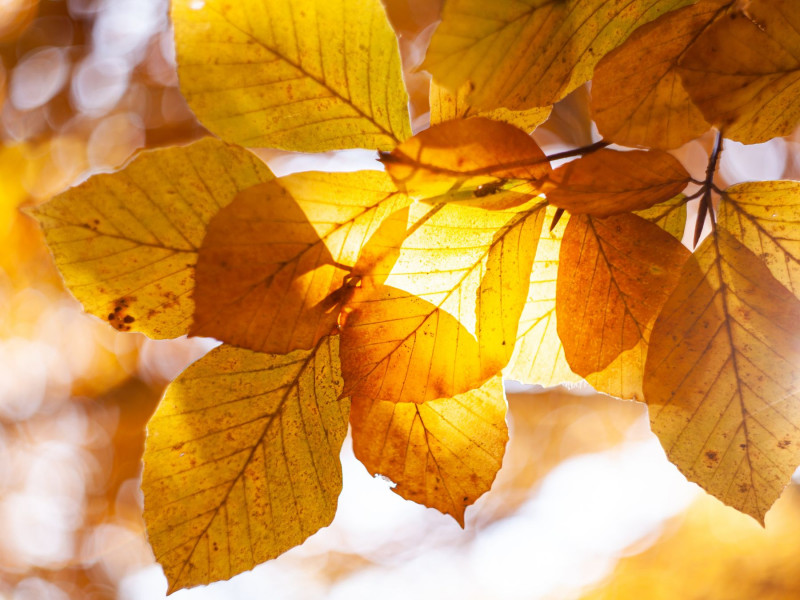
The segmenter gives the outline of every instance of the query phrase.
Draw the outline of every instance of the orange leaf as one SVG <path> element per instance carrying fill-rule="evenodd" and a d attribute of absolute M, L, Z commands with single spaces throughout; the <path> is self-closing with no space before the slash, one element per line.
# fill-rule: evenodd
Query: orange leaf
<path fill-rule="evenodd" d="M 692 178 L 676 158 L 660 150 L 623 152 L 607 149 L 602 149 L 560 167 L 548 176 L 548 182 L 544 187 L 549 203 L 575 214 L 590 214 L 598 218 L 626 212 L 645 209 L 673 197 L 682 191 Z"/>
<path fill-rule="evenodd" d="M 760 259 L 718 225 L 715 235 L 710 235 L 684 267 L 679 285 L 668 299 L 653 329 L 645 372 L 644 389 L 653 430 L 659 438 L 671 461 L 690 479 L 727 504 L 763 522 L 765 514 L 787 484 L 800 461 L 800 432 L 796 424 L 800 418 L 800 334 L 800 302 L 774 278 Z"/>
<path fill-rule="evenodd" d="M 602 219 L 585 216 L 573 217 L 567 226 L 561 246 L 556 297 L 558 331 L 569 364 L 573 371 L 583 376 L 603 370 L 622 352 L 647 339 L 656 316 L 677 282 L 681 267 L 689 253 L 676 239 L 657 226 L 635 215 L 628 214 Z"/>
<path fill-rule="evenodd" d="M 397 484 L 393 491 L 402 497 L 452 515 L 463 528 L 465 509 L 490 488 L 501 465 L 509 433 L 505 420 L 507 406 L 500 377 L 494 377 L 480 388 L 449 398 L 430 400 L 420 404 L 394 403 L 362 397 L 352 398 L 351 421 L 354 453 L 370 473 L 386 476 Z"/>

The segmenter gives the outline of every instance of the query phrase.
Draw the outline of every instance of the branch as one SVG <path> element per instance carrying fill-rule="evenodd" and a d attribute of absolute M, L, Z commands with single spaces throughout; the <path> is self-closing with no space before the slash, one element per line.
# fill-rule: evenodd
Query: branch
<path fill-rule="evenodd" d="M 712 191 L 717 189 L 713 181 L 717 169 L 719 158 L 723 148 L 723 135 L 722 131 L 718 131 L 707 168 L 705 181 L 703 182 L 702 195 L 698 209 L 698 213 L 695 228 L 693 244 L 695 248 L 698 243 L 707 215 L 710 215 L 712 224 L 714 226 L 715 220 L 712 202 Z"/>

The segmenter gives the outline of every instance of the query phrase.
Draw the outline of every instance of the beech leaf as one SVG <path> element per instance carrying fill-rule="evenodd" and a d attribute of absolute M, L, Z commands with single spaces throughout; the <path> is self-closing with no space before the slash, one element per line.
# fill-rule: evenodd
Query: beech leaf
<path fill-rule="evenodd" d="M 172 0 L 172 11 L 181 91 L 200 121 L 219 137 L 247 146 L 264 146 L 316 153 L 341 148 L 390 149 L 411 135 L 406 93 L 402 79 L 397 41 L 379 0 L 220 0 Z"/>
<path fill-rule="evenodd" d="M 463 527 L 465 509 L 490 488 L 501 465 L 508 439 L 508 430 L 505 419 L 507 407 L 501 377 L 493 377 L 479 388 L 453 397 L 430 400 L 417 404 L 389 402 L 354 396 L 350 415 L 354 453 L 372 475 L 385 475 L 397 485 L 392 490 L 403 497 L 450 515 Z"/>
<path fill-rule="evenodd" d="M 206 138 L 190 145 L 142 152 L 117 173 L 96 175 L 34 210 L 67 287 L 88 312 L 106 321 L 120 331 L 139 331 L 153 338 L 174 338 L 188 333 L 194 306 L 192 298 L 198 249 L 210 220 L 242 190 L 274 178 L 272 173 L 259 159 L 247 151 L 212 138 Z"/>

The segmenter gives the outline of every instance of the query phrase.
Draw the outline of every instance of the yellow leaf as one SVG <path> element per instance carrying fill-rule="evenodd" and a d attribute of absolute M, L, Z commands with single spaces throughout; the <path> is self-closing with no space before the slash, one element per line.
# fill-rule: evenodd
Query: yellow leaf
<path fill-rule="evenodd" d="M 719 225 L 685 265 L 679 284 L 666 303 L 652 333 L 645 372 L 644 389 L 652 426 L 671 460 L 690 479 L 727 504 L 763 522 L 766 511 L 778 497 L 800 462 L 799 400 L 800 362 L 800 302 L 774 278 L 761 260 Z"/>
<path fill-rule="evenodd" d="M 209 137 L 188 146 L 143 152 L 122 170 L 112 174 L 97 175 L 32 211 L 43 229 L 56 263 L 68 288 L 87 310 L 121 331 L 138 331 L 154 338 L 171 338 L 187 334 L 194 305 L 191 297 L 197 252 L 212 217 L 242 190 L 274 177 L 258 158 L 244 150 Z"/>
<path fill-rule="evenodd" d="M 591 78 L 594 67 L 603 56 L 620 44 L 638 27 L 671 10 L 692 4 L 692 0 L 503 0 L 451 0 L 445 3 L 442 20 L 432 39 L 423 67 L 432 73 L 437 83 L 454 92 L 469 81 L 475 87 L 468 97 L 469 103 L 481 109 L 504 108 L 519 110 L 552 105 Z"/>
<path fill-rule="evenodd" d="M 762 260 L 775 278 L 800 298 L 800 181 L 764 181 L 735 185 L 725 190 L 723 200 L 720 205 L 718 222 Z"/>
<path fill-rule="evenodd" d="M 640 211 L 635 211 L 635 214 L 657 225 L 672 235 L 680 241 L 683 237 L 687 218 L 686 197 L 684 194 L 680 194 L 669 200 Z"/>
<path fill-rule="evenodd" d="M 528 279 L 542 223 L 545 203 L 536 201 L 509 211 L 490 211 L 453 204 L 440 205 L 432 209 L 420 204 L 411 206 L 410 222 L 414 223 L 402 244 L 388 248 L 374 248 L 375 252 L 394 251 L 394 265 L 390 272 L 378 268 L 357 274 L 361 279 L 344 309 L 342 328 L 342 361 L 347 393 L 384 401 L 420 403 L 442 397 L 451 397 L 477 387 L 496 374 L 505 366 L 513 350 L 519 317 L 527 295 Z M 408 217 L 404 214 L 392 216 L 404 228 Z"/>
<path fill-rule="evenodd" d="M 557 287 L 558 332 L 570 367 L 575 373 L 584 376 L 601 371 L 623 352 L 648 339 L 651 327 L 663 304 L 677 283 L 681 268 L 690 253 L 676 239 L 658 227 L 635 215 L 624 214 L 603 219 L 586 216 L 573 216 L 566 229 L 561 245 Z"/>
<path fill-rule="evenodd" d="M 379 0 L 239 0 L 233 3 L 226 0 L 173 0 L 172 9 L 181 90 L 200 121 L 213 132 L 227 140 L 249 146 L 264 146 L 310 152 L 356 147 L 390 149 L 411 135 L 407 106 L 407 97 L 402 78 L 397 42 Z"/>
<path fill-rule="evenodd" d="M 238 346 L 264 352 L 281 353 L 312 347 L 335 328 L 344 294 L 340 292 L 363 244 L 385 217 L 408 203 L 407 197 L 397 193 L 389 177 L 380 172 L 365 171 L 353 173 L 299 173 L 246 190 L 212 220 L 199 253 L 195 297 L 196 307 L 191 335 L 210 336 Z"/>
<path fill-rule="evenodd" d="M 490 110 L 478 110 L 467 102 L 467 97 L 471 88 L 469 83 L 461 87 L 456 94 L 452 94 L 434 82 L 431 82 L 430 91 L 430 121 L 432 125 L 455 119 L 479 116 L 510 124 L 526 132 L 531 133 L 550 116 L 553 106 L 537 107 L 520 111 L 513 111 L 502 107 Z"/>
<path fill-rule="evenodd" d="M 442 122 L 423 131 L 401 144 L 390 153 L 382 155 L 382 162 L 400 190 L 415 198 L 434 202 L 466 200 L 488 208 L 504 208 L 525 202 L 539 193 L 527 183 L 537 181 L 550 172 L 549 162 L 537 143 L 525 132 L 511 125 L 481 117 Z"/>
<path fill-rule="evenodd" d="M 665 152 L 657 150 L 624 152 L 607 149 L 602 149 L 561 166 L 549 175 L 543 189 L 550 203 L 573 214 L 590 214 L 598 218 L 647 208 L 673 197 L 682 191 L 692 178 L 678 160 Z"/>
<path fill-rule="evenodd" d="M 563 346 L 557 332 L 556 301 L 556 285 L 560 245 L 569 217 L 565 213 L 553 230 L 544 227 L 537 245 L 536 253 L 529 279 L 530 283 L 526 302 L 519 321 L 518 335 L 513 355 L 503 373 L 506 378 L 530 384 L 537 384 L 547 387 L 563 383 L 575 383 L 582 380 L 569 367 L 564 354 Z M 554 207 L 548 207 L 544 220 L 546 224 L 551 222 L 555 212 Z"/>
<path fill-rule="evenodd" d="M 676 148 L 698 137 L 710 127 L 685 90 L 677 68 L 678 62 L 688 47 L 720 13 L 721 0 L 702 0 L 698 4 L 668 13 L 636 30 L 623 44 L 605 56 L 597 65 L 592 82 L 591 103 L 593 116 L 599 130 L 605 139 L 627 146 L 667 149 Z"/>
<path fill-rule="evenodd" d="M 743 7 L 735 8 L 708 28 L 689 49 L 680 61 L 680 73 L 687 90 L 708 121 L 724 131 L 725 137 L 749 144 L 764 142 L 774 137 L 789 135 L 800 123 L 800 11 L 795 0 L 751 0 Z"/>
<path fill-rule="evenodd" d="M 507 406 L 501 377 L 493 377 L 481 387 L 453 397 L 429 400 L 419 404 L 386 402 L 363 397 L 354 397 L 350 416 L 355 455 L 373 475 L 381 474 L 396 483 L 393 491 L 403 497 L 450 515 L 463 527 L 465 509 L 490 488 L 501 465 L 508 437 L 508 430 L 505 419 Z"/>
<path fill-rule="evenodd" d="M 290 549 L 332 521 L 342 485 L 339 452 L 347 430 L 350 401 L 340 399 L 341 389 L 337 337 L 324 338 L 315 349 L 281 356 L 257 353 L 222 345 L 191 366 L 170 385 L 148 426 L 142 487 L 145 499 L 144 517 L 151 546 L 168 579 L 170 591 L 229 578 Z"/>

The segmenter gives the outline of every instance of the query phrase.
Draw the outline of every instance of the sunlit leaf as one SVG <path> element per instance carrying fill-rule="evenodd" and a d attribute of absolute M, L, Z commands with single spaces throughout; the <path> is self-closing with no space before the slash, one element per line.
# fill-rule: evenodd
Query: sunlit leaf
<path fill-rule="evenodd" d="M 738 184 L 727 189 L 719 210 L 719 223 L 760 258 L 771 272 L 773 276 L 797 296 L 800 297 L 800 181 L 766 181 Z"/>
<path fill-rule="evenodd" d="M 419 404 L 389 402 L 355 396 L 352 406 L 351 417 L 354 453 L 370 473 L 384 475 L 396 484 L 393 491 L 403 497 L 453 516 L 463 528 L 465 509 L 490 488 L 501 465 L 509 432 L 505 420 L 507 407 L 501 377 L 494 377 L 481 387 L 453 397 L 429 400 Z"/>
<path fill-rule="evenodd" d="M 532 132 L 542 123 L 547 120 L 552 110 L 552 106 L 539 107 L 518 111 L 501 108 L 486 110 L 480 110 L 469 104 L 467 98 L 471 87 L 468 83 L 460 88 L 456 94 L 451 93 L 434 82 L 431 82 L 430 93 L 430 120 L 432 125 L 454 119 L 480 116 L 510 124 L 526 132 Z"/>
<path fill-rule="evenodd" d="M 408 198 L 398 193 L 385 173 L 364 171 L 355 173 L 300 173 L 246 190 L 212 220 L 199 254 L 195 300 L 197 304 L 191 334 L 213 337 L 238 346 L 264 352 L 283 353 L 298 349 L 307 349 L 335 329 L 343 295 L 339 292 L 357 259 L 361 247 L 385 217 L 406 204 Z"/>
<path fill-rule="evenodd" d="M 171 338 L 187 334 L 194 305 L 191 296 L 198 250 L 210 219 L 242 190 L 274 178 L 269 170 L 258 158 L 246 151 L 210 137 L 188 146 L 143 152 L 122 170 L 112 174 L 97 175 L 34 210 L 34 214 L 41 224 L 58 267 L 68 288 L 89 312 L 107 321 L 119 331 L 140 331 L 154 338 Z"/>
<path fill-rule="evenodd" d="M 573 216 L 567 227 L 561 244 L 557 288 L 558 331 L 571 369 L 582 377 L 603 370 L 621 353 L 648 339 L 651 327 L 663 304 L 677 283 L 681 268 L 689 253 L 676 239 L 658 227 L 635 215 L 626 214 L 603 219 L 586 216 Z"/>
<path fill-rule="evenodd" d="M 232 3 L 225 0 L 173 0 L 172 7 L 181 90 L 200 121 L 218 136 L 248 146 L 264 146 L 312 152 L 355 147 L 390 149 L 411 134 L 396 39 L 379 0 L 238 0 Z"/>
<path fill-rule="evenodd" d="M 710 127 L 685 90 L 677 68 L 678 62 L 688 47 L 721 11 L 722 0 L 702 0 L 696 4 L 667 14 L 635 31 L 626 42 L 605 56 L 597 65 L 592 82 L 592 114 L 599 130 L 605 139 L 628 146 L 668 149 L 676 148 L 698 137 Z"/>
<path fill-rule="evenodd" d="M 691 180 L 691 176 L 676 158 L 660 150 L 623 152 L 609 149 L 602 149 L 561 166 L 551 173 L 544 190 L 551 205 L 568 210 L 573 214 L 588 214 L 601 217 L 647 208 L 673 197 L 682 191 Z"/>
<path fill-rule="evenodd" d="M 474 87 L 467 100 L 474 106 L 485 109 L 504 107 L 513 110 L 551 105 L 591 78 L 594 67 L 603 56 L 621 43 L 638 27 L 669 11 L 691 4 L 692 0 L 501 0 L 449 0 L 444 7 L 442 21 L 433 37 L 423 66 L 432 73 L 436 82 L 454 92 L 469 81 Z"/>
<path fill-rule="evenodd" d="M 337 337 L 326 338 L 314 349 L 281 356 L 263 354 L 226 346 L 218 348 L 191 366 L 171 384 L 148 426 L 142 487 L 145 499 L 145 518 L 150 543 L 168 578 L 170 591 L 232 577 L 290 549 L 333 520 L 342 483 L 339 452 L 347 430 L 350 401 L 340 399 L 341 389 Z"/>
<path fill-rule="evenodd" d="M 675 197 L 667 201 L 658 204 L 647 209 L 634 212 L 639 216 L 657 225 L 672 235 L 680 241 L 683 237 L 687 219 L 686 198 L 684 194 L 680 194 Z"/>
<path fill-rule="evenodd" d="M 361 286 L 352 290 L 352 296 L 344 310 L 342 326 L 342 364 L 347 394 L 394 402 L 421 402 L 456 395 L 478 387 L 504 367 L 513 351 L 519 317 L 527 296 L 528 280 L 545 210 L 543 201 L 530 203 L 509 211 L 489 211 L 449 203 L 432 209 L 422 204 L 412 205 L 410 218 L 404 213 L 390 217 L 405 226 L 407 217 L 414 225 L 398 248 L 373 248 L 373 252 L 395 252 L 391 273 L 378 268 L 359 274 Z"/>
<path fill-rule="evenodd" d="M 800 11 L 795 0 L 750 0 L 740 3 L 707 29 L 689 49 L 680 62 L 680 72 L 687 90 L 708 121 L 724 131 L 725 137 L 748 144 L 764 142 L 774 137 L 788 135 L 800 124 Z"/>
<path fill-rule="evenodd" d="M 535 182 L 551 171 L 549 163 L 537 143 L 525 132 L 511 125 L 481 117 L 443 122 L 423 131 L 401 144 L 390 153 L 382 156 L 386 169 L 400 189 L 414 198 L 436 202 L 447 201 L 467 201 L 490 208 L 504 208 L 525 202 L 539 193 L 533 186 L 525 186 L 524 182 Z"/>
<path fill-rule="evenodd" d="M 563 346 L 557 332 L 556 303 L 556 286 L 560 245 L 569 217 L 565 214 L 554 229 L 549 229 L 546 225 L 551 222 L 555 212 L 555 208 L 549 207 L 545 216 L 545 226 L 542 230 L 529 278 L 530 282 L 527 299 L 519 321 L 518 334 L 514 353 L 503 373 L 506 378 L 530 384 L 539 384 L 546 387 L 564 383 L 575 383 L 581 380 L 569 367 L 564 354 Z"/>
<path fill-rule="evenodd" d="M 800 432 L 798 426 L 800 399 L 800 302 L 773 277 L 762 261 L 719 225 L 715 233 L 708 238 L 685 265 L 679 284 L 666 303 L 651 336 L 644 385 L 652 426 L 672 462 L 690 479 L 727 504 L 763 522 L 764 514 L 778 497 L 800 462 Z"/>

